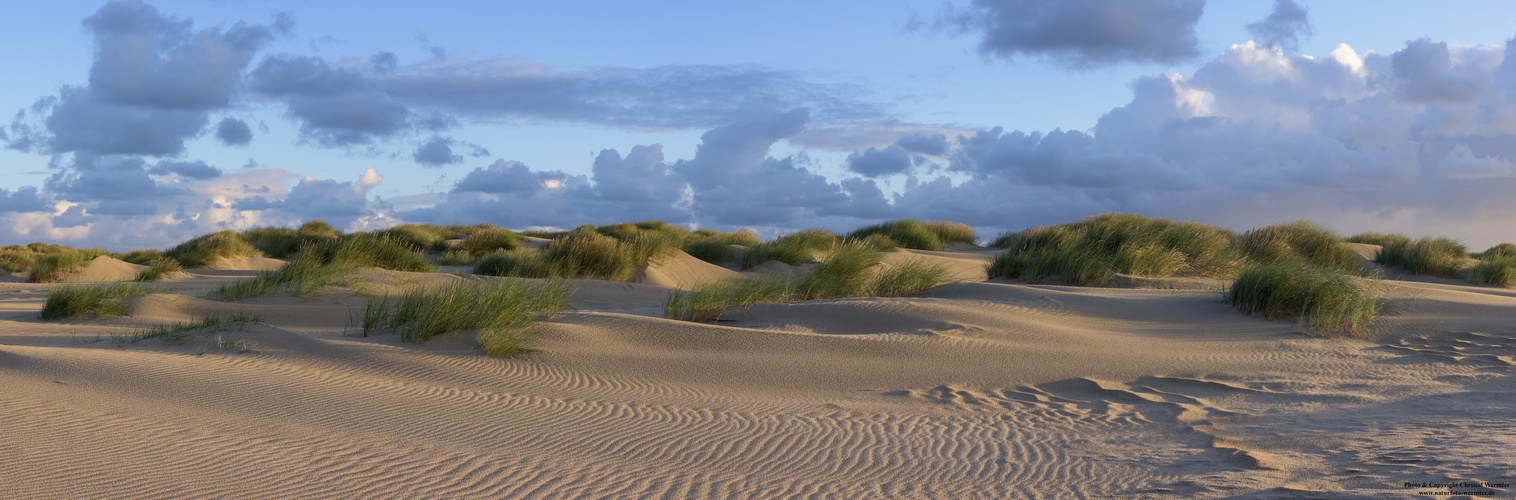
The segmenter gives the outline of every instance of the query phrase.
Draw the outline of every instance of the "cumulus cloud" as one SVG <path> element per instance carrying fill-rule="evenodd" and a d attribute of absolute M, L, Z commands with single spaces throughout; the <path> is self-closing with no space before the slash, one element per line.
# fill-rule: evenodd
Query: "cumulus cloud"
<path fill-rule="evenodd" d="M 159 162 L 147 171 L 154 175 L 174 174 L 185 177 L 196 179 L 210 179 L 220 176 L 223 172 L 218 168 L 209 165 L 201 161 L 185 162 L 164 160 Z"/>
<path fill-rule="evenodd" d="M 51 206 L 39 193 L 37 188 L 32 186 L 26 186 L 13 191 L 0 188 L 0 213 L 11 212 L 38 212 L 51 211 Z"/>
<path fill-rule="evenodd" d="M 1292 0 L 1275 0 L 1273 8 L 1266 18 L 1247 25 L 1247 29 L 1257 42 L 1265 46 L 1279 47 L 1287 51 L 1295 51 L 1301 38 L 1308 37 L 1315 33 L 1306 9 Z"/>
<path fill-rule="evenodd" d="M 93 36 L 96 48 L 87 86 L 64 86 L 56 97 L 40 99 L 32 112 L 42 121 L 42 128 L 27 126 L 18 119 L 11 129 L 27 132 L 9 142 L 7 147 L 49 153 L 117 154 L 170 156 L 183 152 L 185 140 L 197 135 L 207 126 L 210 112 L 231 106 L 241 82 L 242 72 L 259 49 L 291 28 L 290 17 L 280 14 L 272 24 L 238 23 L 226 28 L 216 27 L 194 30 L 190 21 L 173 18 L 138 0 L 108 2 L 82 23 Z"/>
<path fill-rule="evenodd" d="M 1126 63 L 1173 63 L 1191 59 L 1200 54 L 1195 28 L 1203 10 L 1205 0 L 976 0 L 963 8 L 945 7 L 939 19 L 938 26 L 979 36 L 979 53 L 1012 61 L 1022 57 L 1041 58 L 1060 66 L 1083 69 Z"/>
<path fill-rule="evenodd" d="M 412 159 L 423 166 L 432 167 L 439 167 L 452 164 L 462 163 L 464 159 L 463 155 L 455 153 L 454 147 L 467 150 L 470 157 L 486 157 L 491 154 L 487 149 L 481 146 L 464 141 L 434 135 L 419 145 L 412 155 Z"/>
<path fill-rule="evenodd" d="M 403 66 L 393 53 L 380 53 L 364 62 L 347 61 L 333 62 L 316 57 L 281 54 L 265 58 L 248 75 L 249 86 L 258 94 L 285 102 L 289 116 L 298 122 L 305 138 L 324 146 L 349 146 L 369 143 L 417 131 L 440 131 L 456 126 L 460 119 L 491 121 L 543 121 L 654 128 L 708 127 L 733 122 L 779 110 L 805 107 L 829 122 L 848 123 L 877 119 L 886 115 L 879 106 L 853 98 L 863 92 L 855 87 L 814 83 L 794 73 L 751 66 L 675 65 L 652 68 L 600 68 L 576 72 L 563 72 L 504 59 L 461 60 L 444 58 Z"/>
<path fill-rule="evenodd" d="M 255 211 L 278 211 L 292 216 L 297 220 L 323 219 L 338 227 L 344 227 L 361 217 L 374 215 L 367 196 L 369 191 L 380 183 L 383 177 L 370 167 L 356 181 L 342 182 L 331 179 L 317 179 L 308 175 L 301 179 L 283 199 L 271 198 L 260 195 L 251 196 L 232 203 L 231 207 L 238 210 Z"/>
<path fill-rule="evenodd" d="M 881 149 L 871 147 L 863 151 L 852 153 L 846 159 L 846 166 L 849 171 L 868 177 L 876 177 L 907 172 L 913 164 L 912 159 L 906 149 L 898 145 L 891 145 Z"/>
<path fill-rule="evenodd" d="M 246 146 L 252 141 L 252 132 L 249 126 L 243 121 L 235 118 L 227 117 L 220 121 L 216 128 L 215 136 L 223 145 L 232 146 Z"/>
<path fill-rule="evenodd" d="M 943 156 L 947 151 L 950 144 L 945 134 L 911 134 L 900 137 L 895 143 L 906 151 L 913 153 L 935 156 Z"/>

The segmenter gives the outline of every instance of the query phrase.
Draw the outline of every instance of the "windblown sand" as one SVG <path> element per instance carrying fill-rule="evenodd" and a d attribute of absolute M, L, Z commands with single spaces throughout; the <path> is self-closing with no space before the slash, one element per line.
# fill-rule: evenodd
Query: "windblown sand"
<path fill-rule="evenodd" d="M 352 292 L 385 293 L 467 277 L 368 270 L 353 274 L 347 288 L 229 303 L 195 298 L 250 271 L 191 271 L 189 278 L 160 284 L 166 293 L 131 299 L 131 317 L 44 322 L 36 318 L 50 285 L 0 282 L 0 497 L 9 498 L 1311 498 L 1410 497 L 1430 489 L 1408 488 L 1406 482 L 1516 482 L 1516 292 L 1447 280 L 1386 281 L 1389 310 L 1365 338 L 1322 338 L 1298 334 L 1296 323 L 1244 316 L 1202 286 L 1090 288 L 987 282 L 948 284 L 917 298 L 846 299 L 756 306 L 709 325 L 659 318 L 668 287 L 740 275 L 681 256 L 662 261 L 637 284 L 577 280 L 572 310 L 539 325 L 536 355 L 513 359 L 486 358 L 467 334 L 415 346 L 386 333 L 364 338 L 346 328 L 350 311 L 365 300 Z M 260 313 L 264 322 L 192 338 L 182 345 L 124 340 L 137 328 L 236 311 Z M 990 251 L 894 253 L 885 264 L 918 257 L 944 263 L 965 280 L 979 281 Z M 1507 498 L 1516 488 L 1491 488 Z"/>

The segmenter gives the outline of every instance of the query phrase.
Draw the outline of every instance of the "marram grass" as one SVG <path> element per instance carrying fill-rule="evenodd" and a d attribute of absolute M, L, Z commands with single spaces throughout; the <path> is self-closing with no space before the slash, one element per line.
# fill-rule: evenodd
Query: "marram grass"
<path fill-rule="evenodd" d="M 1373 284 L 1306 261 L 1295 260 L 1266 263 L 1253 263 L 1244 268 L 1227 293 L 1227 300 L 1246 314 L 1260 313 L 1270 319 L 1298 317 L 1301 322 L 1322 333 L 1344 333 L 1355 334 L 1363 332 L 1381 311 L 1382 303 Z"/>
<path fill-rule="evenodd" d="M 475 331 L 477 344 L 490 356 L 511 356 L 531 352 L 529 330 L 542 317 L 558 313 L 566 306 L 572 292 L 564 280 L 549 280 L 536 285 L 516 278 L 484 282 L 468 280 L 440 286 L 408 289 L 397 298 L 370 298 L 361 314 L 354 313 L 365 335 L 380 328 L 394 330 L 405 340 L 420 343 L 436 336 L 459 331 Z"/>
<path fill-rule="evenodd" d="M 125 305 L 116 299 L 127 296 L 157 293 L 158 289 L 133 282 L 86 285 L 73 285 L 60 287 L 50 290 L 40 313 L 40 319 L 47 320 L 78 318 L 92 313 L 95 317 L 119 316 L 128 314 Z"/>

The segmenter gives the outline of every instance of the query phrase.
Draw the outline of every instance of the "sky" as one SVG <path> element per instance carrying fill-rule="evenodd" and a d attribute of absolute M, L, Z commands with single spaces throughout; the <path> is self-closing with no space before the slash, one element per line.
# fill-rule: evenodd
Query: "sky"
<path fill-rule="evenodd" d="M 890 219 L 950 220 L 975 226 L 981 238 L 1115 211 L 1214 224 L 1239 230 L 1307 218 L 1346 235 L 1366 231 L 1454 237 L 1477 251 L 1516 236 L 1516 58 L 1504 58 L 1516 30 L 1516 4 L 1500 1 L 1108 0 L 792 1 L 381 2 L 248 0 L 68 1 L 10 3 L 0 24 L 0 195 L 0 245 L 37 241 L 120 250 L 167 247 L 207 232 L 323 220 L 349 232 L 409 223 L 489 223 L 521 230 L 654 219 L 725 231 L 749 227 L 766 236 L 812 227 L 841 231 Z"/>

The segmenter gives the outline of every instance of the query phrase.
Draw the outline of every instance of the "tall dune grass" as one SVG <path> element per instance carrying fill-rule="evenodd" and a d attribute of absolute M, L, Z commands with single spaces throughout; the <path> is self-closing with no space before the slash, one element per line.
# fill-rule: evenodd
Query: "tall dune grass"
<path fill-rule="evenodd" d="M 740 257 L 731 249 L 732 245 L 751 247 L 761 244 L 755 232 L 748 230 L 742 230 L 734 232 L 722 233 L 707 229 L 703 229 L 695 232 L 683 245 L 682 250 L 693 257 L 713 264 L 725 266 L 733 264 L 740 264 Z"/>
<path fill-rule="evenodd" d="M 1311 222 L 1302 220 L 1293 222 L 1262 227 L 1245 232 L 1235 240 L 1233 247 L 1255 261 L 1269 263 L 1305 260 L 1330 269 L 1352 273 L 1361 272 L 1356 254 L 1344 244 L 1341 237 L 1327 229 Z"/>
<path fill-rule="evenodd" d="M 122 282 L 118 283 L 60 287 L 50 290 L 39 316 L 43 320 L 78 318 L 92 313 L 95 317 L 119 316 L 127 314 L 126 307 L 117 298 L 134 295 L 157 293 L 158 289 L 145 286 L 139 283 Z"/>
<path fill-rule="evenodd" d="M 1472 280 L 1478 283 L 1483 283 L 1506 287 L 1516 287 L 1516 245 L 1509 243 L 1501 243 L 1476 255 L 1480 261 L 1472 271 Z"/>
<path fill-rule="evenodd" d="M 1338 271 L 1322 267 L 1309 261 L 1299 259 L 1249 264 L 1240 274 L 1227 294 L 1227 299 L 1246 314 L 1261 313 L 1267 318 L 1299 317 L 1302 323 L 1324 333 L 1361 333 L 1380 312 L 1381 306 L 1377 290 L 1367 284 L 1354 282 L 1352 278 Z"/>
<path fill-rule="evenodd" d="M 753 246 L 743 253 L 740 268 L 749 269 L 768 261 L 776 261 L 792 265 L 813 261 L 815 253 L 830 251 L 841 242 L 841 238 L 830 232 L 819 229 L 807 229 L 788 234 L 772 241 Z"/>
<path fill-rule="evenodd" d="M 903 219 L 887 221 L 883 223 L 860 228 L 848 233 L 845 239 L 851 240 L 867 238 L 872 235 L 882 235 L 889 238 L 894 244 L 900 247 L 920 250 L 939 251 L 945 249 L 945 244 L 939 236 L 939 233 L 916 219 Z M 950 230 L 954 228 L 939 224 L 940 229 Z"/>
<path fill-rule="evenodd" d="M 137 281 L 154 281 L 162 278 L 165 276 L 182 270 L 182 266 L 176 261 L 171 258 L 164 257 L 147 263 L 147 268 L 142 270 L 137 277 Z"/>
<path fill-rule="evenodd" d="M 924 223 L 927 229 L 932 231 L 944 245 L 952 243 L 977 244 L 977 236 L 973 228 L 965 224 L 948 221 L 942 221 L 928 221 Z"/>
<path fill-rule="evenodd" d="M 839 246 L 810 273 L 797 277 L 756 277 L 734 281 L 720 281 L 703 284 L 692 289 L 671 291 L 665 302 L 664 313 L 665 318 L 699 322 L 718 320 L 728 311 L 763 303 L 870 296 L 896 297 L 913 295 L 947 282 L 947 269 L 941 265 L 932 265 L 919 260 L 908 261 L 887 270 L 876 270 L 881 257 L 879 252 L 860 242 L 852 242 Z"/>
<path fill-rule="evenodd" d="M 408 289 L 393 303 L 388 297 L 371 299 L 366 306 L 361 320 L 365 334 L 379 328 L 395 330 L 405 340 L 419 343 L 440 335 L 460 331 L 475 331 L 477 344 L 491 356 L 510 356 L 530 352 L 529 328 L 542 317 L 560 312 L 567 304 L 571 291 L 564 280 L 552 280 L 539 284 L 531 284 L 521 280 L 507 279 L 482 283 L 475 281 L 460 281 L 437 287 Z"/>
<path fill-rule="evenodd" d="M 490 227 L 486 228 L 475 228 L 459 246 L 457 250 L 469 255 L 480 256 L 497 251 L 509 251 L 520 247 L 520 237 L 515 233 L 507 229 Z"/>
<path fill-rule="evenodd" d="M 1468 258 L 1468 250 L 1465 245 L 1449 238 L 1441 237 L 1424 237 L 1413 242 L 1408 238 L 1388 240 L 1384 243 L 1376 259 L 1380 264 L 1397 266 L 1415 274 L 1425 274 L 1448 278 L 1459 278 L 1464 261 Z"/>
<path fill-rule="evenodd" d="M 403 243 L 381 236 L 361 234 L 312 245 L 301 251 L 296 258 L 277 271 L 265 272 L 251 279 L 243 280 L 221 287 L 209 295 L 220 300 L 239 300 L 287 290 L 303 295 L 312 292 L 317 288 L 334 282 L 337 278 L 358 267 L 373 267 L 398 271 L 427 272 L 432 270 L 417 250 Z"/>
<path fill-rule="evenodd" d="M 109 255 L 104 249 L 96 248 L 89 249 L 76 249 L 47 254 L 43 255 L 34 262 L 28 281 L 34 283 L 48 283 L 61 280 L 69 275 L 81 271 L 88 262 L 100 256 Z"/>
<path fill-rule="evenodd" d="M 1004 234 L 992 242 L 991 246 L 1007 249 L 986 267 L 989 278 L 1019 279 L 1032 282 L 1058 275 L 1064 283 L 1074 285 L 1105 284 L 1117 273 L 1157 277 L 1183 275 L 1230 276 L 1240 267 L 1240 258 L 1230 247 L 1233 235 L 1230 230 L 1188 222 L 1180 223 L 1128 214 L 1104 214 L 1073 223 L 1047 227 L 1035 227 L 1021 232 Z"/>
<path fill-rule="evenodd" d="M 194 269 L 205 269 L 211 267 L 218 257 L 236 258 L 241 257 L 261 257 L 265 255 L 251 244 L 239 237 L 235 231 L 226 230 L 198 237 L 179 244 L 165 252 L 164 256 L 175 259 L 185 268 Z"/>

